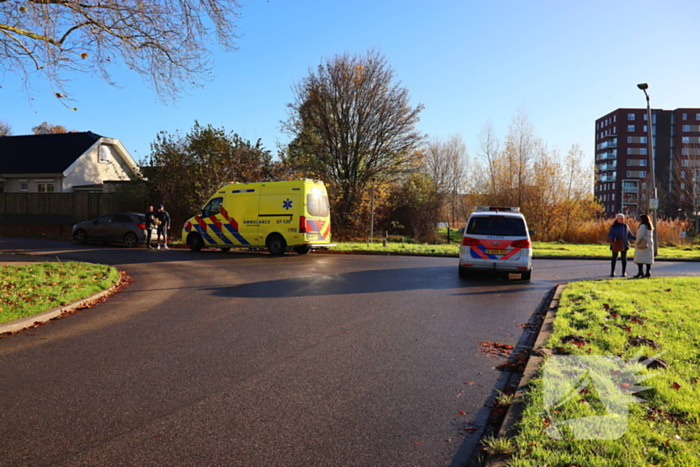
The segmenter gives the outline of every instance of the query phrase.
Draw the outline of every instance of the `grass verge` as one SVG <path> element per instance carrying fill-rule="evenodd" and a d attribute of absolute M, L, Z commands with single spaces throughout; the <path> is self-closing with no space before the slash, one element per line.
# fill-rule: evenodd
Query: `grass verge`
<path fill-rule="evenodd" d="M 331 250 L 342 252 L 377 252 L 398 254 L 403 253 L 434 255 L 458 255 L 460 246 L 458 243 L 430 245 L 426 244 L 388 242 L 385 247 L 382 243 L 348 242 L 341 242 Z M 554 242 L 533 242 L 533 257 L 554 256 L 565 257 L 595 257 L 606 258 L 610 257 L 609 244 L 569 244 Z M 673 258 L 684 259 L 700 259 L 700 247 L 680 247 L 662 246 L 656 259 L 669 259 Z M 632 248 L 629 253 L 630 257 L 634 254 Z"/>
<path fill-rule="evenodd" d="M 700 460 L 700 311 L 693 299 L 700 295 L 700 278 L 681 277 L 644 280 L 612 280 L 579 282 L 568 285 L 563 294 L 554 324 L 554 331 L 545 346 L 555 353 L 546 359 L 540 372 L 531 382 L 524 401 L 526 405 L 517 436 L 512 440 L 513 454 L 507 465 L 516 467 L 553 466 L 699 466 Z M 650 368 L 637 364 L 630 367 L 638 375 L 651 377 L 637 384 L 647 387 L 634 395 L 642 400 L 633 403 L 623 397 L 625 414 L 610 409 L 611 394 L 629 394 L 631 385 L 620 378 L 620 371 L 612 370 L 602 378 L 610 385 L 592 384 L 596 379 L 579 379 L 582 373 L 565 366 L 564 374 L 553 386 L 544 369 L 550 369 L 559 355 L 586 356 L 607 356 L 607 361 L 614 360 L 628 362 L 640 356 L 639 351 L 645 357 L 657 357 Z M 601 425 L 603 430 L 617 423 L 625 422 L 618 438 L 596 430 L 611 439 L 583 439 L 565 422 L 585 417 L 586 423 L 606 415 Z M 560 404 L 552 396 L 555 385 L 570 393 Z M 546 430 L 552 431 L 554 426 L 561 439 L 554 439 Z"/>
<path fill-rule="evenodd" d="M 7 265 L 0 267 L 0 323 L 3 323 L 37 314 L 55 307 L 68 304 L 109 288 L 117 283 L 121 277 L 119 271 L 112 267 L 96 264 L 73 262 L 64 263 L 37 263 L 29 265 Z"/>

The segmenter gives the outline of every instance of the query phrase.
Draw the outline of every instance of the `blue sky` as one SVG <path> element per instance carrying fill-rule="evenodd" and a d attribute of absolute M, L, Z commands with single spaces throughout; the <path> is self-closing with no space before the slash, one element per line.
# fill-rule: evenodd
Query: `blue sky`
<path fill-rule="evenodd" d="M 243 0 L 237 52 L 224 53 L 215 47 L 214 78 L 201 89 L 194 89 L 174 103 L 163 104 L 139 76 L 122 69 L 113 76 L 119 87 L 113 87 L 91 76 L 79 75 L 68 85 L 78 111 L 71 111 L 55 99 L 44 82 L 35 81 L 31 101 L 12 74 L 0 78 L 0 119 L 9 123 L 14 134 L 27 134 L 42 121 L 120 139 L 138 162 L 146 157 L 158 131 L 188 131 L 196 120 L 232 131 L 251 141 L 259 139 L 276 154 L 276 147 L 289 141 L 279 125 L 287 116 L 286 104 L 293 101 L 292 88 L 323 60 L 344 53 L 361 54 L 371 49 L 379 51 L 395 71 L 397 79 L 409 90 L 412 103 L 425 105 L 418 128 L 430 137 L 446 138 L 459 132 L 472 155 L 476 155 L 479 134 L 488 121 L 502 139 L 514 114 L 525 108 L 538 136 L 564 154 L 573 144 L 579 144 L 592 162 L 595 120 L 616 108 L 645 107 L 644 95 L 635 84 L 648 81 L 653 108 L 700 107 L 697 21 L 700 17 L 700 3 L 695 0 L 637 1 L 437 0 L 428 3 L 406 0 Z"/>

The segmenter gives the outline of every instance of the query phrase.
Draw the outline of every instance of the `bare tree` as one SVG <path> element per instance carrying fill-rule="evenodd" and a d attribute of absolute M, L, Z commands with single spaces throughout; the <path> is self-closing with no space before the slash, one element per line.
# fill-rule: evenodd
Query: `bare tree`
<path fill-rule="evenodd" d="M 674 217 L 679 216 L 689 220 L 692 227 L 697 227 L 698 214 L 700 213 L 700 141 L 693 143 L 685 143 L 676 149 L 671 177 L 672 180 L 669 203 L 675 212 L 670 212 Z"/>
<path fill-rule="evenodd" d="M 394 73 L 383 56 L 371 51 L 363 55 L 341 55 L 326 61 L 294 87 L 296 102 L 289 104 L 290 115 L 284 129 L 295 136 L 288 152 L 288 162 L 304 167 L 306 172 L 322 178 L 331 184 L 333 189 L 335 219 L 341 228 L 345 225 L 346 218 L 360 200 L 362 191 L 373 178 L 391 177 L 405 170 L 422 138 L 415 127 L 423 106 L 411 107 L 407 90 L 394 81 Z"/>
<path fill-rule="evenodd" d="M 483 160 L 486 165 L 486 191 L 494 195 L 497 185 L 498 161 L 500 154 L 500 143 L 494 132 L 493 125 L 489 122 L 483 127 L 479 136 L 479 141 L 478 156 Z"/>
<path fill-rule="evenodd" d="M 50 134 L 63 133 L 67 133 L 68 131 L 64 126 L 60 125 L 52 125 L 45 121 L 38 125 L 31 128 L 32 132 L 37 135 Z"/>
<path fill-rule="evenodd" d="M 12 133 L 10 125 L 6 122 L 2 120 L 0 120 L 0 137 L 4 136 L 8 136 Z"/>
<path fill-rule="evenodd" d="M 532 174 L 531 169 L 533 160 L 542 149 L 542 143 L 541 139 L 535 136 L 533 127 L 525 110 L 521 108 L 513 118 L 509 127 L 509 131 L 505 141 L 505 148 L 504 153 L 506 165 L 505 169 L 509 175 L 509 187 L 515 195 L 516 201 L 518 206 L 523 204 L 524 198 L 524 189 L 532 183 Z"/>
<path fill-rule="evenodd" d="M 464 196 L 466 187 L 468 158 L 467 148 L 460 135 L 453 135 L 446 142 L 436 138 L 429 141 L 425 146 L 423 163 L 428 174 L 431 178 L 436 193 L 442 197 L 445 203 L 446 213 L 446 220 L 452 225 L 466 218 L 466 208 L 464 204 Z"/>
<path fill-rule="evenodd" d="M 155 89 L 160 97 L 176 98 L 183 89 L 192 86 L 206 76 L 210 69 L 209 37 L 212 29 L 219 43 L 227 50 L 235 49 L 235 22 L 240 14 L 238 0 L 182 0 L 176 1 L 158 0 L 145 2 L 138 0 L 102 0 L 98 2 L 83 2 L 68 0 L 1 0 L 0 5 L 0 68 L 3 74 L 13 72 L 21 77 L 27 90 L 34 75 L 47 79 L 58 98 L 66 97 L 66 74 L 77 71 L 93 74 L 112 84 L 110 69 L 120 62 L 143 76 Z"/>

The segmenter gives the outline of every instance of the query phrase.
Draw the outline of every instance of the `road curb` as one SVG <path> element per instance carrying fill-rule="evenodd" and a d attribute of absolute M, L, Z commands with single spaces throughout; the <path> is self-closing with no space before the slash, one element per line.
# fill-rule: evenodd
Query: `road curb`
<path fill-rule="evenodd" d="M 505 416 L 497 435 L 498 438 L 511 437 L 517 435 L 516 425 L 520 420 L 525 407 L 523 400 L 528 390 L 528 386 L 531 380 L 535 377 L 541 366 L 545 356 L 538 355 L 531 352 L 527 363 L 512 402 Z M 553 332 L 553 322 L 559 306 L 560 298 L 567 284 L 559 284 L 556 288 L 555 292 L 550 302 L 543 320 L 536 340 L 533 346 L 532 350 L 536 350 L 542 348 L 547 340 Z M 506 457 L 493 455 L 489 455 L 484 462 L 484 467 L 502 467 L 506 465 L 510 459 L 510 456 Z"/>
<path fill-rule="evenodd" d="M 0 337 L 18 332 L 47 322 L 63 315 L 69 314 L 95 301 L 101 300 L 114 293 L 123 281 L 123 275 L 120 274 L 120 279 L 108 289 L 93 294 L 86 298 L 74 302 L 67 305 L 59 306 L 32 316 L 0 324 Z"/>

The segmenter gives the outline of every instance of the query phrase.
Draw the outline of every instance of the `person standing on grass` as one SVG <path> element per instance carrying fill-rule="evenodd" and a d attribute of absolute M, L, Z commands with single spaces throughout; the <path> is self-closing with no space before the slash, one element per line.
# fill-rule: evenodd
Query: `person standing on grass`
<path fill-rule="evenodd" d="M 638 274 L 633 277 L 635 278 L 650 278 L 651 276 L 650 272 L 651 266 L 654 262 L 654 244 L 653 233 L 654 227 L 648 215 L 645 214 L 640 216 L 640 225 L 637 233 L 635 250 L 634 255 L 634 263 L 636 263 L 638 267 Z M 646 265 L 646 274 L 643 273 L 643 266 Z"/>
<path fill-rule="evenodd" d="M 627 255 L 630 245 L 629 241 L 636 238 L 632 233 L 625 221 L 625 216 L 621 213 L 617 213 L 615 221 L 609 230 L 608 237 L 611 244 L 612 257 L 611 262 L 611 270 L 610 277 L 614 277 L 617 259 L 619 252 L 622 266 L 622 277 L 626 277 Z"/>
<path fill-rule="evenodd" d="M 157 248 L 160 249 L 162 245 L 164 249 L 169 249 L 167 245 L 167 241 L 168 229 L 170 225 L 170 218 L 169 213 L 165 210 L 163 205 L 161 204 L 155 214 L 155 218 L 159 220 L 160 222 L 157 227 L 157 240 L 158 244 Z M 161 235 L 162 237 L 162 244 L 161 242 Z"/>
<path fill-rule="evenodd" d="M 153 208 L 153 206 L 149 206 L 145 214 L 146 238 L 146 244 L 148 249 L 154 249 L 151 245 L 152 229 L 155 223 L 155 214 Z"/>

